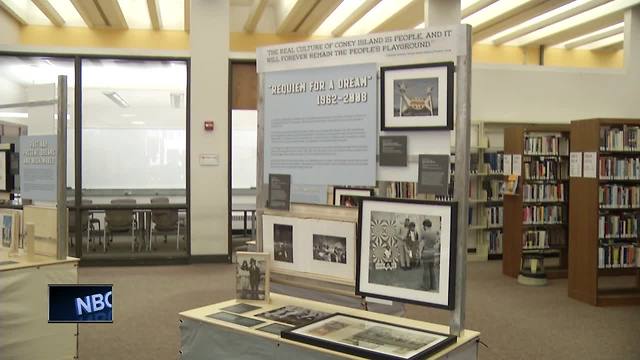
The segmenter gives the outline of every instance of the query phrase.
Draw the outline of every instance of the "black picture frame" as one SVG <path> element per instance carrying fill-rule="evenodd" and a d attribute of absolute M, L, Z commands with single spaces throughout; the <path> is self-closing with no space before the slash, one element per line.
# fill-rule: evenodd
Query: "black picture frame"
<path fill-rule="evenodd" d="M 333 205 L 336 206 L 343 206 L 341 205 L 340 204 L 340 199 L 336 198 L 338 197 L 338 192 L 341 191 L 358 191 L 360 192 L 365 191 L 369 193 L 369 197 L 373 197 L 375 192 L 373 188 L 357 187 L 352 187 L 334 186 L 333 189 Z M 351 195 L 357 199 L 359 199 L 363 197 L 362 195 Z"/>
<path fill-rule="evenodd" d="M 453 130 L 453 121 L 454 109 L 453 105 L 454 87 L 454 71 L 455 67 L 453 62 L 440 62 L 436 63 L 429 63 L 382 67 L 380 69 L 380 81 L 381 111 L 380 115 L 381 119 L 381 131 L 408 131 L 441 130 Z M 432 69 L 441 67 L 444 72 L 446 88 L 444 94 L 439 93 L 437 97 L 445 96 L 446 124 L 442 125 L 430 126 L 425 125 L 419 126 L 393 126 L 387 118 L 386 120 L 388 108 L 385 101 L 389 96 L 393 98 L 394 94 L 394 88 L 389 89 L 385 84 L 387 78 L 395 72 L 417 69 Z M 392 107 L 391 113 L 392 115 L 394 110 Z"/>
<path fill-rule="evenodd" d="M 388 198 L 372 197 L 370 198 L 362 198 L 359 203 L 358 214 L 358 224 L 356 236 L 356 271 L 355 294 L 359 296 L 376 298 L 448 310 L 453 310 L 455 306 L 455 286 L 457 239 L 457 220 L 458 206 L 457 202 L 452 202 L 421 200 Z M 428 301 L 420 301 L 399 296 L 395 296 L 367 291 L 362 290 L 362 276 L 361 267 L 363 259 L 363 244 L 362 233 L 363 227 L 370 224 L 363 224 L 363 214 L 365 202 L 376 202 L 394 204 L 404 204 L 427 205 L 445 207 L 449 209 L 450 224 L 449 225 L 449 249 L 448 284 L 440 288 L 447 290 L 446 303 L 436 303 Z M 403 288 L 399 287 L 397 293 L 401 293 Z"/>
<path fill-rule="evenodd" d="M 335 313 L 307 324 L 282 331 L 281 336 L 282 338 L 342 353 L 358 356 L 369 359 L 392 360 L 411 360 L 424 359 L 444 349 L 457 341 L 456 337 L 452 335 L 425 330 L 397 324 L 350 315 L 342 313 Z M 444 340 L 410 357 L 404 357 L 385 354 L 353 345 L 349 345 L 329 340 L 325 340 L 295 332 L 311 326 L 319 322 L 327 320 L 339 316 L 375 323 L 400 329 L 416 331 L 445 338 Z"/>

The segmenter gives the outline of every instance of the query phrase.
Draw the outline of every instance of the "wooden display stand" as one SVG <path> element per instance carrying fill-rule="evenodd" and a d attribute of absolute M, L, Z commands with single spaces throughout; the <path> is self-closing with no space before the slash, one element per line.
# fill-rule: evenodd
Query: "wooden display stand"
<path fill-rule="evenodd" d="M 180 313 L 181 349 L 181 359 L 196 359 L 205 354 L 209 358 L 216 359 L 241 357 L 245 359 L 280 359 L 289 357 L 299 359 L 363 359 L 358 357 L 282 338 L 277 335 L 255 329 L 272 322 L 255 316 L 257 314 L 290 305 L 331 313 L 340 313 L 410 327 L 441 333 L 449 333 L 450 329 L 446 326 L 339 306 L 272 293 L 270 304 L 255 303 L 261 308 L 239 315 L 245 317 L 266 321 L 262 324 L 251 327 L 242 326 L 208 317 L 206 316 L 218 312 L 223 308 L 237 304 L 237 299 L 186 311 Z M 479 332 L 465 330 L 452 345 L 433 355 L 430 359 L 477 359 Z"/>
<path fill-rule="evenodd" d="M 556 278 L 566 278 L 567 274 L 568 253 L 566 245 L 567 235 L 566 206 L 569 202 L 556 201 L 524 202 L 523 195 L 523 184 L 537 183 L 544 184 L 557 184 L 561 183 L 568 184 L 567 180 L 532 180 L 524 177 L 525 162 L 546 158 L 553 158 L 560 162 L 565 160 L 568 164 L 569 156 L 559 154 L 547 155 L 533 154 L 525 152 L 525 136 L 532 135 L 546 135 L 559 134 L 563 137 L 569 138 L 570 125 L 528 125 L 505 128 L 504 139 L 504 155 L 519 155 L 522 159 L 522 170 L 516 195 L 504 195 L 503 274 L 512 277 L 516 278 L 520 272 L 523 247 L 523 235 L 525 231 L 534 230 L 541 230 L 564 231 L 565 242 L 564 246 L 550 246 L 544 250 L 546 257 L 559 257 L 559 266 L 555 267 L 546 266 L 547 277 L 551 279 Z M 523 207 L 531 205 L 541 206 L 550 205 L 557 205 L 564 206 L 563 223 L 559 224 L 523 224 Z M 565 187 L 565 198 L 568 191 Z M 506 168 L 504 172 L 510 172 Z"/>
<path fill-rule="evenodd" d="M 629 213 L 636 216 L 640 215 L 640 209 L 636 208 L 628 209 L 601 209 L 599 202 L 599 188 L 601 184 L 640 185 L 640 180 L 608 180 L 598 178 L 572 177 L 570 181 L 571 197 L 569 220 L 570 226 L 570 254 L 568 284 L 568 293 L 570 297 L 596 306 L 627 305 L 640 305 L 640 272 L 638 267 L 598 268 L 598 249 L 600 245 L 599 232 L 599 215 L 612 213 L 616 214 Z M 573 121 L 571 125 L 571 146 L 573 152 L 588 152 L 597 153 L 597 165 L 601 156 L 606 155 L 620 157 L 640 157 L 640 150 L 628 151 L 601 151 L 600 129 L 604 126 L 622 127 L 625 125 L 640 126 L 640 120 L 596 119 L 589 120 Z M 634 284 L 625 288 L 610 288 L 606 289 L 599 286 L 603 277 L 620 276 L 634 276 Z M 638 234 L 632 239 L 618 239 L 622 241 L 637 241 Z"/>

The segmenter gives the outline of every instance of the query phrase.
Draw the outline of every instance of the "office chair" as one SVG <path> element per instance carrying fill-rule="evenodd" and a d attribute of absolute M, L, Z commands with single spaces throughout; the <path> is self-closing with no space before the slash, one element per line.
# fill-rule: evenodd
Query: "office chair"
<path fill-rule="evenodd" d="M 179 245 L 180 229 L 179 218 L 177 209 L 159 209 L 157 210 L 152 210 L 151 218 L 154 225 L 151 229 L 152 237 L 151 235 L 151 240 L 155 242 L 157 235 L 164 235 L 164 242 L 167 243 L 167 236 L 176 233 L 176 250 L 179 250 Z M 151 204 L 169 204 L 169 199 L 166 197 L 155 197 L 150 200 Z M 150 240 L 149 246 L 149 250 L 151 250 L 152 245 Z"/>
<path fill-rule="evenodd" d="M 80 216 L 82 229 L 86 229 L 87 237 L 87 252 L 89 252 L 90 244 L 93 240 L 93 235 L 96 229 L 96 224 L 97 226 L 98 232 L 101 232 L 101 225 L 99 219 L 95 219 L 90 215 L 88 210 L 82 210 Z M 75 209 L 68 212 L 68 227 L 70 243 L 70 246 L 74 246 L 73 242 L 75 234 L 76 213 L 79 209 Z M 82 205 L 88 205 L 92 204 L 92 200 L 82 200 Z M 67 201 L 67 207 L 72 206 L 76 204 L 74 200 Z M 100 241 L 101 243 L 101 236 Z M 95 251 L 95 245 L 94 248 Z"/>
<path fill-rule="evenodd" d="M 106 253 L 108 243 L 113 242 L 113 233 L 131 233 L 132 240 L 131 243 L 131 251 L 133 252 L 134 248 L 137 243 L 137 237 L 135 233 L 135 229 L 137 225 L 137 222 L 133 214 L 133 209 L 123 209 L 121 210 L 109 209 L 105 211 L 105 222 L 104 231 L 105 243 L 104 250 Z M 111 200 L 111 204 L 136 204 L 136 199 L 122 198 L 120 199 L 115 199 Z"/>

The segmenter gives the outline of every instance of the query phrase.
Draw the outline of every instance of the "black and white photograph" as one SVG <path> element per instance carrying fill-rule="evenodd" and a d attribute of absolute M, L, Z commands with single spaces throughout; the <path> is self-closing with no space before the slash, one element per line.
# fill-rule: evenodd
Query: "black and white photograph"
<path fill-rule="evenodd" d="M 359 198 L 364 197 L 368 197 L 373 196 L 375 190 L 367 188 L 357 188 L 337 187 L 337 186 L 333 188 L 334 206 L 353 207 L 357 207 L 358 205 Z"/>
<path fill-rule="evenodd" d="M 455 337 L 445 334 L 431 332 L 342 314 L 335 314 L 328 317 L 302 327 L 284 331 L 282 337 L 289 339 L 351 354 L 367 358 L 394 359 L 422 359 L 442 349 L 455 341 Z"/>
<path fill-rule="evenodd" d="M 385 67 L 381 68 L 382 115 L 381 120 L 382 130 L 421 130 L 430 129 L 435 130 L 452 129 L 453 123 L 453 63 L 434 63 Z"/>
<path fill-rule="evenodd" d="M 269 253 L 245 252 L 236 252 L 236 298 L 244 300 L 255 300 L 268 302 L 269 298 Z"/>
<path fill-rule="evenodd" d="M 272 323 L 255 329 L 257 330 L 273 334 L 279 336 L 280 336 L 282 331 L 288 330 L 292 328 L 292 326 L 277 323 Z"/>
<path fill-rule="evenodd" d="M 321 261 L 345 264 L 347 263 L 347 252 L 346 237 L 342 237 L 326 235 L 313 234 L 313 259 L 317 261 Z"/>
<path fill-rule="evenodd" d="M 305 325 L 331 314 L 314 310 L 296 306 L 289 305 L 281 308 L 258 314 L 256 316 L 270 320 L 292 325 L 295 326 L 300 326 Z"/>
<path fill-rule="evenodd" d="M 223 308 L 221 308 L 221 310 L 238 314 L 241 314 L 259 309 L 261 308 L 258 306 L 253 305 L 244 303 L 240 303 L 238 304 L 233 305 Z"/>
<path fill-rule="evenodd" d="M 241 326 L 248 327 L 252 327 L 264 323 L 264 321 L 238 315 L 225 312 L 217 312 L 206 316 L 207 317 L 218 320 L 235 324 Z"/>
<path fill-rule="evenodd" d="M 278 224 L 274 224 L 273 232 L 274 232 L 273 238 L 274 240 L 274 260 L 276 261 L 292 263 L 294 262 L 293 255 L 293 226 L 289 225 Z"/>
<path fill-rule="evenodd" d="M 370 198 L 362 203 L 368 205 L 360 211 L 361 226 L 358 242 L 357 290 L 372 296 L 389 297 L 406 301 L 431 304 L 441 307 L 449 307 L 454 274 L 452 270 L 454 265 L 453 248 L 455 220 L 454 204 L 403 200 L 377 199 Z"/>

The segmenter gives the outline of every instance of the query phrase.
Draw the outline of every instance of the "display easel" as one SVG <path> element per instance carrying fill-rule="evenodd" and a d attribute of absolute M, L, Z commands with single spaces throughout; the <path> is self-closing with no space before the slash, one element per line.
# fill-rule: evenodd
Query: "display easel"
<path fill-rule="evenodd" d="M 264 73 L 268 72 L 292 69 L 313 68 L 340 65 L 373 63 L 391 65 L 445 61 L 455 61 L 455 109 L 454 113 L 455 147 L 455 169 L 469 169 L 470 135 L 470 92 L 471 70 L 471 28 L 468 24 L 444 27 L 434 27 L 422 29 L 369 35 L 355 38 L 344 38 L 306 43 L 298 43 L 294 46 L 312 45 L 332 48 L 331 44 L 339 41 L 364 39 L 400 35 L 412 36 L 429 32 L 443 32 L 451 35 L 450 42 L 440 39 L 432 39 L 429 44 L 429 50 L 420 54 L 420 50 L 395 53 L 391 50 L 382 50 L 375 54 L 361 55 L 349 55 L 336 52 L 332 58 L 314 60 L 309 58 L 290 62 L 284 61 L 271 64 L 268 59 L 281 48 L 292 46 L 289 44 L 259 49 L 257 53 L 258 86 L 257 181 L 256 215 L 257 221 L 257 247 L 260 252 L 263 244 L 262 217 L 266 212 L 268 184 L 264 184 L 265 164 L 265 99 L 264 86 L 265 82 Z M 459 171 L 460 175 L 454 178 L 454 199 L 458 204 L 457 231 L 456 265 L 455 280 L 455 307 L 452 313 L 450 324 L 450 334 L 461 335 L 464 329 L 465 311 L 467 243 L 461 239 L 466 239 L 468 232 L 468 199 L 469 171 Z M 304 214 L 308 209 L 304 204 L 296 204 L 288 213 L 294 216 Z M 451 150 L 447 147 L 446 154 Z"/>

